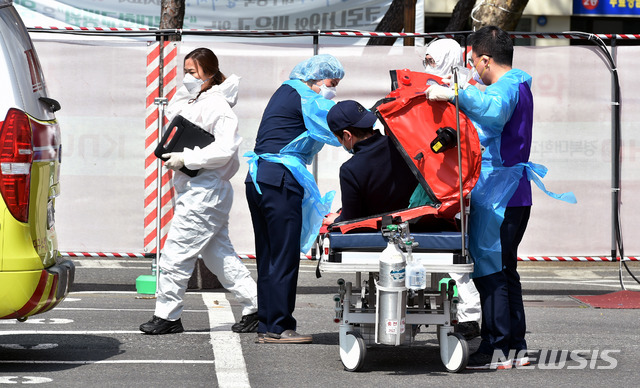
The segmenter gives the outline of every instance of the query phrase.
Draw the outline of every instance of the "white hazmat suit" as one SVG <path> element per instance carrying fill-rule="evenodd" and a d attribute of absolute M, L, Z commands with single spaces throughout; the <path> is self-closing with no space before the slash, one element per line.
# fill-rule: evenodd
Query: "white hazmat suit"
<path fill-rule="evenodd" d="M 194 178 L 179 171 L 174 171 L 174 185 L 177 195 L 173 217 L 159 263 L 160 273 L 155 313 L 157 317 L 172 321 L 179 319 L 183 310 L 183 298 L 199 253 L 205 264 L 218 278 L 223 287 L 232 292 L 242 307 L 242 316 L 257 312 L 257 287 L 248 270 L 237 256 L 229 238 L 228 221 L 233 199 L 233 190 L 229 181 L 239 169 L 238 148 L 242 139 L 238 134 L 238 120 L 232 109 L 237 100 L 239 77 L 231 75 L 222 84 L 213 86 L 194 100 L 198 92 L 191 94 L 183 85 L 172 99 L 167 109 L 167 116 L 170 121 L 178 114 L 214 135 L 216 140 L 205 148 L 185 149 L 182 154 L 186 168 L 201 170 Z"/>
<path fill-rule="evenodd" d="M 452 67 L 458 68 L 458 80 L 459 88 L 465 89 L 468 85 L 469 79 L 472 73 L 466 68 L 462 57 L 464 52 L 458 42 L 452 39 L 438 39 L 433 41 L 427 46 L 423 58 L 427 55 L 431 56 L 435 62 L 435 66 L 425 64 L 425 72 L 431 74 L 441 77 L 445 83 L 451 85 L 453 81 L 451 78 L 452 74 Z"/>

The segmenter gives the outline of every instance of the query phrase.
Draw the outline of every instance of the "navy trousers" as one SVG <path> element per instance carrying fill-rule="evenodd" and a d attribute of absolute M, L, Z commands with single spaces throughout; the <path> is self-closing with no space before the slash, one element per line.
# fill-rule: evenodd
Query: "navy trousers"
<path fill-rule="evenodd" d="M 528 348 L 525 340 L 526 327 L 521 285 L 519 275 L 517 271 L 517 250 L 526 229 L 530 214 L 531 207 L 507 207 L 500 232 L 503 270 L 499 272 L 473 279 L 480 296 L 482 311 L 481 342 L 478 352 L 493 355 L 494 350 L 499 349 L 508 357 L 510 349 L 517 353 Z"/>
<path fill-rule="evenodd" d="M 246 183 L 246 194 L 254 230 L 257 267 L 258 277 L 257 281 L 259 333 L 269 332 L 279 334 L 286 330 L 296 330 L 296 321 L 292 315 L 295 308 L 296 292 L 300 260 L 300 237 L 302 225 L 302 190 L 299 184 L 295 191 L 288 189 L 286 183 L 278 187 L 260 182 L 262 194 L 258 193 L 253 183 Z"/>

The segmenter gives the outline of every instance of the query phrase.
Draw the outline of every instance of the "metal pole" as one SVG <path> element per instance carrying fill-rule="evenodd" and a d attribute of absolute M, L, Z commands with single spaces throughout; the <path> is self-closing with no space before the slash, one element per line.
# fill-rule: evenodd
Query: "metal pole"
<path fill-rule="evenodd" d="M 317 154 L 315 154 L 312 163 L 312 173 L 317 184 L 318 180 L 318 161 Z M 319 51 L 319 35 L 314 33 L 313 38 L 313 49 L 314 55 L 317 55 Z"/>
<path fill-rule="evenodd" d="M 161 159 L 156 159 L 157 179 L 157 192 L 156 207 L 157 205 L 156 214 L 156 253 L 153 264 L 152 272 L 155 272 L 156 278 L 156 291 L 159 280 L 160 269 L 159 268 L 159 263 L 161 248 L 161 238 L 162 236 L 161 231 L 162 225 L 161 221 L 162 213 L 162 163 Z M 158 123 L 158 143 L 162 137 L 164 114 L 164 108 L 167 103 L 167 99 L 163 97 L 159 97 L 154 100 L 154 102 L 158 107 L 159 112 Z"/>
<path fill-rule="evenodd" d="M 316 55 L 318 54 L 319 46 L 319 36 L 320 30 L 318 30 L 313 36 L 313 47 L 314 55 Z"/>
<path fill-rule="evenodd" d="M 156 254 L 154 260 L 154 270 L 152 271 L 156 276 L 156 290 L 159 278 L 159 259 L 161 248 L 161 198 L 162 194 L 161 190 L 162 170 L 162 164 L 160 159 L 156 159 L 157 179 L 157 185 L 156 192 L 157 190 L 156 207 Z M 162 98 L 157 98 L 157 105 L 159 105 L 159 113 L 160 121 L 162 117 L 163 110 Z M 158 128 L 158 135 L 160 139 L 161 137 L 162 125 L 159 121 Z"/>
<path fill-rule="evenodd" d="M 157 176 L 156 221 L 156 253 L 153 265 L 155 270 L 156 282 L 156 293 L 158 288 L 160 272 L 159 263 L 161 251 L 161 230 L 162 226 L 161 222 L 162 212 L 162 161 L 158 158 L 156 161 Z M 164 122 L 164 109 L 167 104 L 167 100 L 163 95 L 164 81 L 163 83 L 164 71 L 164 36 L 161 36 L 160 41 L 159 62 L 158 93 L 159 97 L 154 99 L 154 104 L 158 105 L 158 137 L 157 141 L 159 142 L 162 137 L 163 126 Z"/>
<path fill-rule="evenodd" d="M 461 232 L 462 255 L 466 257 L 466 238 L 465 234 L 466 232 L 465 211 L 462 169 L 461 142 L 460 112 L 459 108 L 458 87 L 458 67 L 452 67 L 452 71 L 454 78 L 455 108 L 456 106 L 456 129 L 457 149 L 458 167 L 460 198 L 460 210 Z"/>
<path fill-rule="evenodd" d="M 311 257 L 314 259 L 319 259 L 318 255 L 319 251 L 320 240 L 320 236 L 318 235 L 311 249 Z M 313 156 L 312 167 L 312 174 L 316 183 L 318 182 L 318 158 L 317 154 Z M 319 51 L 319 31 L 313 35 L 313 51 L 314 55 L 317 55 Z"/>
<path fill-rule="evenodd" d="M 612 214 L 611 221 L 612 225 L 611 236 L 611 253 L 612 261 L 617 261 L 618 255 L 618 239 L 620 224 L 619 216 L 620 178 L 620 149 L 621 145 L 620 132 L 620 124 L 619 120 L 620 110 L 619 90 L 617 86 L 618 82 L 617 69 L 615 65 L 616 49 L 616 41 L 615 36 L 611 38 L 612 60 L 613 62 L 611 87 L 612 99 L 612 108 L 611 112 L 612 126 L 611 173 L 611 185 L 612 189 L 611 198 L 612 203 L 611 210 Z"/>

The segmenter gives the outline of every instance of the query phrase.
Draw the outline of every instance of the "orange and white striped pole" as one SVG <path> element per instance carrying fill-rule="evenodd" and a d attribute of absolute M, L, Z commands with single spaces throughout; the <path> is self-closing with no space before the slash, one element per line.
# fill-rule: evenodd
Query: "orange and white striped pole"
<path fill-rule="evenodd" d="M 164 109 L 168 100 L 172 98 L 176 91 L 177 59 L 177 53 L 178 47 L 176 42 L 164 42 L 161 49 L 161 43 L 150 43 L 147 59 L 145 141 L 145 175 L 144 230 L 144 249 L 146 253 L 155 253 L 156 262 L 168 233 L 169 225 L 173 215 L 173 199 L 174 195 L 171 180 L 172 172 L 163 167 L 161 161 L 155 157 L 154 152 L 165 124 Z"/>

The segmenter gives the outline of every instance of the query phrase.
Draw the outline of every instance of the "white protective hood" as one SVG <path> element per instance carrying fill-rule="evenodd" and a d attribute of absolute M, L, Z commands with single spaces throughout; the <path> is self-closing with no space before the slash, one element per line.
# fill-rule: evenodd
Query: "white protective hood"
<path fill-rule="evenodd" d="M 433 41 L 426 47 L 425 56 L 430 55 L 434 60 L 437 66 L 433 67 L 426 65 L 425 72 L 442 77 L 452 73 L 451 66 L 464 67 L 462 55 L 462 48 L 454 39 L 439 39 L 434 41 Z"/>
<path fill-rule="evenodd" d="M 222 95 L 232 108 L 234 107 L 237 102 L 238 96 L 238 90 L 240 79 L 236 74 L 231 74 L 221 85 L 215 85 L 205 92 L 202 93 L 202 96 L 215 93 L 218 93 Z"/>

